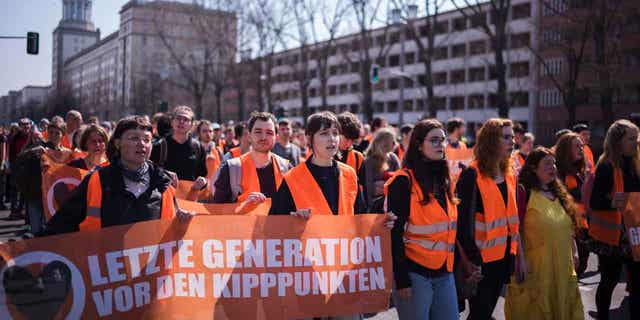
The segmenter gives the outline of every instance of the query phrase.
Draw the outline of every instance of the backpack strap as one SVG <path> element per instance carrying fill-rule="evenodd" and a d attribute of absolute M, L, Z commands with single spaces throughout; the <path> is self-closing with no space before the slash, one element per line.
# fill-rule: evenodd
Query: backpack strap
<path fill-rule="evenodd" d="M 233 158 L 228 160 L 227 161 L 229 172 L 229 177 L 230 187 L 232 195 L 232 200 L 234 203 L 242 192 L 241 184 L 242 178 L 242 167 L 241 163 L 240 158 Z"/>
<path fill-rule="evenodd" d="M 274 158 L 275 159 L 281 174 L 283 175 L 289 170 L 290 166 L 290 161 L 286 159 L 275 154 L 273 154 Z"/>

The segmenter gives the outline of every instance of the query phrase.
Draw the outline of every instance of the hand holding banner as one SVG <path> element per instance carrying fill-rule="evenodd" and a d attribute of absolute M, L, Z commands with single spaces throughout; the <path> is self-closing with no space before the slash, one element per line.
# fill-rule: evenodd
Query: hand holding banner
<path fill-rule="evenodd" d="M 383 227 L 385 215 L 361 215 L 357 216 L 315 216 L 306 221 L 287 216 L 196 216 L 187 225 L 174 221 L 156 220 L 86 232 L 79 232 L 0 245 L 0 254 L 6 262 L 0 274 L 0 319 L 37 317 L 42 318 L 90 319 L 106 317 L 114 318 L 193 319 L 287 319 L 343 315 L 380 311 L 387 308 L 392 278 L 389 231 Z"/>

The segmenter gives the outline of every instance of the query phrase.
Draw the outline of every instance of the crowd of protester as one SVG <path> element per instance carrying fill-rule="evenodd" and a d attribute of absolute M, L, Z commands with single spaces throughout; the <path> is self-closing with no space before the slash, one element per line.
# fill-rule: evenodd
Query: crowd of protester
<path fill-rule="evenodd" d="M 254 112 L 247 121 L 220 123 L 196 119 L 191 107 L 179 106 L 166 114 L 127 117 L 115 123 L 91 117 L 86 122 L 77 110 L 36 123 L 27 117 L 0 130 L 0 157 L 2 164 L 0 191 L 0 209 L 11 211 L 9 219 L 25 219 L 30 231 L 24 237 L 50 235 L 139 222 L 154 219 L 189 219 L 194 214 L 180 209 L 174 199 L 174 189 L 180 180 L 192 181 L 190 189 L 204 195 L 197 200 L 212 203 L 234 203 L 251 208 L 271 198 L 270 215 L 293 215 L 304 219 L 317 214 L 350 215 L 365 213 L 385 213 L 391 233 L 394 271 L 392 300 L 400 319 L 457 319 L 469 300 L 469 319 L 490 319 L 504 288 L 506 319 L 583 319 L 583 308 L 577 280 L 584 275 L 590 253 L 597 254 L 602 279 L 596 291 L 597 319 L 608 319 L 612 293 L 626 267 L 631 319 L 640 319 L 640 262 L 633 260 L 621 213 L 631 192 L 640 192 L 640 144 L 638 125 L 621 118 L 607 129 L 601 157 L 595 157 L 590 144 L 590 126 L 583 123 L 557 131 L 555 145 L 539 146 L 533 134 L 509 119 L 490 118 L 475 132 L 466 132 L 466 121 L 455 117 L 443 123 L 431 118 L 393 128 L 382 117 L 364 125 L 356 115 L 347 112 L 336 115 L 327 111 L 311 114 L 304 125 L 263 112 Z M 49 221 L 45 221 L 41 192 L 42 176 L 51 166 L 60 164 L 91 171 Z M 459 177 L 451 176 L 448 153 L 474 148 Z M 362 315 L 348 315 L 339 319 L 359 319 Z"/>

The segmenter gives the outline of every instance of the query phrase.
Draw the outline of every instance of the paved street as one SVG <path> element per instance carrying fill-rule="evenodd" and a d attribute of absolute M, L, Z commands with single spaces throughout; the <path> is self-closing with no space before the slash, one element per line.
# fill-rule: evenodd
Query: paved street
<path fill-rule="evenodd" d="M 589 260 L 589 264 L 585 278 L 581 279 L 580 291 L 582 295 L 582 300 L 584 305 L 585 319 L 594 319 L 595 311 L 595 292 L 601 276 L 596 272 L 597 268 L 597 257 L 592 254 Z M 0 211 L 0 241 L 5 242 L 11 239 L 15 239 L 19 241 L 24 230 L 24 221 L 20 220 L 5 220 L 9 213 L 8 211 Z M 611 314 L 611 319 L 629 319 L 625 312 L 627 307 L 627 294 L 625 290 L 626 284 L 620 281 L 616 288 L 612 299 Z M 397 319 L 397 315 L 394 308 L 377 315 L 370 319 L 381 320 L 386 320 Z M 493 317 L 497 320 L 504 319 L 503 306 L 505 300 L 501 297 Z M 462 313 L 461 320 L 466 318 L 467 313 Z"/>

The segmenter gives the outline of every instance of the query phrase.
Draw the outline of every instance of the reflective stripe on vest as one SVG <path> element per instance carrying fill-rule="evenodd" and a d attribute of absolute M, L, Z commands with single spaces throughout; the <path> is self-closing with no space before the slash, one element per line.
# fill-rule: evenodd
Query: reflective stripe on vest
<path fill-rule="evenodd" d="M 333 213 L 329 205 L 323 195 L 322 190 L 309 170 L 308 165 L 305 163 L 297 166 L 284 175 L 284 179 L 289 187 L 296 209 L 311 209 L 311 215 L 332 215 Z M 354 207 L 358 192 L 357 175 L 353 169 L 345 164 L 336 161 L 339 170 L 338 183 L 338 215 L 354 215 Z"/>
<path fill-rule="evenodd" d="M 229 168 L 230 179 L 233 202 L 241 202 L 247 199 L 250 193 L 255 192 L 261 192 L 259 178 L 257 174 L 257 170 L 250 153 L 245 153 L 238 158 L 234 158 L 227 161 Z M 275 185 L 277 190 L 281 184 L 284 175 L 288 168 L 289 161 L 272 153 L 271 155 L 273 168 L 274 168 Z"/>
<path fill-rule="evenodd" d="M 478 168 L 477 160 L 473 160 L 470 165 L 477 171 L 477 177 L 476 181 L 483 205 L 483 213 L 476 213 L 475 218 L 475 242 L 485 263 L 499 260 L 503 258 L 506 250 L 507 239 L 511 236 L 510 249 L 510 254 L 517 254 L 517 241 L 519 237 L 519 221 L 515 195 L 516 191 L 516 175 L 512 172 L 508 172 L 505 176 L 505 181 L 507 185 L 507 200 L 506 207 L 502 194 L 495 181 L 491 178 L 483 175 Z"/>
<path fill-rule="evenodd" d="M 97 230 L 101 228 L 102 191 L 102 187 L 99 172 L 95 170 L 89 179 L 86 197 L 87 201 L 87 206 L 86 219 L 79 225 L 80 231 Z M 175 215 L 174 197 L 175 193 L 173 186 L 169 186 L 162 194 L 161 213 L 161 219 L 172 219 Z"/>
<path fill-rule="evenodd" d="M 621 232 L 624 228 L 621 211 L 615 210 L 592 210 L 590 214 L 589 235 L 594 239 L 607 244 L 615 246 L 618 246 L 621 234 Z M 613 187 L 610 194 L 611 198 L 616 193 L 624 192 L 624 183 L 622 170 L 614 166 Z"/>
<path fill-rule="evenodd" d="M 447 205 L 446 212 L 434 196 L 429 194 L 430 200 L 428 204 L 421 204 L 424 198 L 422 190 L 416 181 L 411 170 L 406 169 L 396 171 L 392 177 L 384 184 L 385 196 L 388 196 L 388 188 L 398 176 L 406 176 L 411 184 L 411 196 L 409 217 L 403 235 L 405 254 L 407 258 L 420 265 L 436 271 L 446 264 L 447 271 L 452 272 L 453 268 L 456 233 L 457 229 L 457 206 L 447 197 Z"/>

